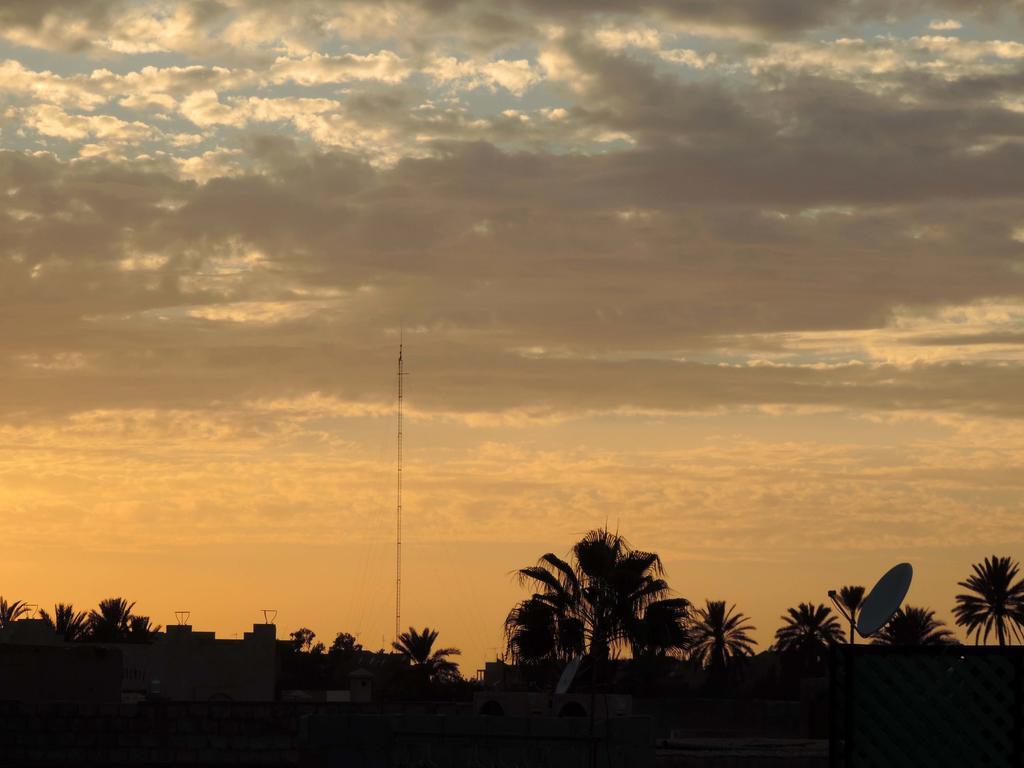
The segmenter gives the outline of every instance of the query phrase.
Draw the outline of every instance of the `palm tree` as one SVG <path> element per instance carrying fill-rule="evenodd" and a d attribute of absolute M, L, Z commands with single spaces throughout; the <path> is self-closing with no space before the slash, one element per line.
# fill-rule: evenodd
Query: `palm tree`
<path fill-rule="evenodd" d="M 999 645 L 1004 647 L 1010 633 L 1020 642 L 1024 639 L 1024 579 L 1016 579 L 1019 569 L 1019 563 L 1012 561 L 1010 557 L 998 557 L 994 555 L 981 563 L 973 565 L 973 575 L 958 584 L 971 592 L 956 596 L 956 606 L 953 611 L 956 624 L 966 628 L 969 636 L 973 635 L 976 643 L 980 640 L 987 642 L 993 628 L 995 628 Z"/>
<path fill-rule="evenodd" d="M 646 606 L 642 616 L 628 621 L 627 636 L 632 657 L 636 659 L 662 657 L 689 647 L 691 642 L 690 623 L 690 602 L 682 598 L 671 598 L 653 602 Z"/>
<path fill-rule="evenodd" d="M 40 609 L 39 613 L 41 618 L 57 633 L 63 636 L 66 641 L 71 642 L 84 639 L 87 629 L 87 614 L 83 612 L 76 612 L 72 604 L 68 603 L 56 603 L 54 607 L 54 614 L 52 618 L 45 609 Z"/>
<path fill-rule="evenodd" d="M 414 668 L 421 671 L 429 681 L 450 681 L 458 678 L 459 674 L 458 664 L 448 659 L 448 656 L 461 655 L 461 650 L 454 648 L 433 649 L 434 644 L 438 636 L 438 631 L 425 626 L 421 633 L 411 626 L 408 631 L 400 634 L 398 640 L 392 644 L 393 649 L 410 661 Z"/>
<path fill-rule="evenodd" d="M 579 620 L 568 614 L 568 604 L 558 600 L 556 595 L 538 595 L 521 602 L 508 615 L 505 626 L 506 644 L 512 657 L 517 660 L 533 661 L 547 659 L 563 662 L 583 652 L 584 642 L 583 626 Z"/>
<path fill-rule="evenodd" d="M 15 601 L 9 602 L 4 598 L 0 596 L 0 629 L 7 627 L 7 626 L 30 612 L 28 605 L 22 601 Z"/>
<path fill-rule="evenodd" d="M 102 600 L 99 604 L 98 609 L 91 611 L 88 618 L 88 634 L 91 640 L 103 642 L 120 642 L 126 640 L 128 636 L 133 617 L 132 613 L 135 603 L 130 603 L 123 598 L 110 598 Z"/>
<path fill-rule="evenodd" d="M 706 608 L 696 608 L 696 620 L 692 628 L 691 658 L 710 672 L 711 676 L 717 680 L 724 676 L 728 670 L 746 657 L 755 655 L 753 648 L 756 642 L 747 634 L 757 628 L 749 624 L 749 619 L 743 613 L 735 612 L 735 604 L 727 609 L 725 601 L 706 600 Z"/>
<path fill-rule="evenodd" d="M 506 643 L 513 660 L 566 662 L 571 657 L 587 653 L 597 660 L 605 659 L 627 647 L 635 654 L 663 653 L 686 648 L 689 602 L 681 598 L 671 598 L 660 558 L 656 554 L 633 549 L 623 537 L 604 528 L 588 532 L 572 549 L 573 564 L 551 553 L 544 554 L 535 566 L 519 569 L 516 574 L 521 584 L 533 587 L 537 591 L 512 609 L 506 620 Z"/>
<path fill-rule="evenodd" d="M 843 633 L 837 618 L 828 607 L 822 604 L 800 603 L 797 608 L 790 608 L 782 618 L 786 623 L 775 632 L 775 646 L 777 650 L 800 660 L 805 671 L 821 669 L 829 645 L 843 641 Z"/>
<path fill-rule="evenodd" d="M 849 623 L 849 640 L 850 644 L 854 644 L 855 640 L 855 627 L 859 612 L 864 600 L 865 588 L 862 586 L 847 585 L 842 587 L 838 593 L 838 599 L 840 604 L 846 611 Z"/>
<path fill-rule="evenodd" d="M 896 646 L 935 646 L 948 645 L 954 642 L 953 634 L 945 627 L 944 623 L 935 619 L 934 611 L 921 607 L 907 606 L 897 610 L 891 619 L 876 635 L 872 644 Z"/>
<path fill-rule="evenodd" d="M 132 615 L 129 620 L 126 639 L 131 642 L 152 642 L 161 629 L 161 625 L 155 625 L 150 621 L 150 617 L 141 615 Z"/>

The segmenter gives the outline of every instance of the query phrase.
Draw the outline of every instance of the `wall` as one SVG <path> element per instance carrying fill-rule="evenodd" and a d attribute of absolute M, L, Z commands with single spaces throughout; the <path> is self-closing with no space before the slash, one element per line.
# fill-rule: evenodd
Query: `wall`
<path fill-rule="evenodd" d="M 275 626 L 267 624 L 256 624 L 252 632 L 247 632 L 241 640 L 217 639 L 213 632 L 193 632 L 189 625 L 171 626 L 151 644 L 116 644 L 125 657 L 124 692 L 142 695 L 155 694 L 174 701 L 202 701 L 219 700 L 242 701 L 272 701 L 275 696 L 276 674 L 275 643 Z"/>
<path fill-rule="evenodd" d="M 308 748 L 305 765 L 318 768 L 393 768 L 420 766 L 439 768 L 526 766 L 534 768 L 654 768 L 655 758 L 650 719 L 627 717 L 595 721 L 593 733 L 589 718 L 454 716 L 346 716 L 314 715 L 305 722 Z"/>
<path fill-rule="evenodd" d="M 356 714 L 352 705 L 310 704 L 169 703 L 111 704 L 0 702 L 0 741 L 3 745 L 3 768 L 35 768 L 72 765 L 132 766 L 136 768 L 168 764 L 203 766 L 227 764 L 238 766 L 304 766 L 322 768 L 353 765 L 383 768 L 430 765 L 442 768 L 471 765 L 477 768 L 512 765 L 567 768 L 590 766 L 590 720 L 563 718 L 494 718 L 449 714 Z M 623 718 L 596 722 L 599 768 L 652 768 L 654 755 L 649 719 Z"/>
<path fill-rule="evenodd" d="M 11 623 L 0 632 L 0 698 L 28 700 L 81 700 L 110 701 L 109 681 L 111 673 L 119 689 L 118 700 L 141 700 L 152 695 L 176 701 L 273 701 L 276 694 L 276 628 L 270 624 L 257 624 L 240 639 L 216 639 L 214 632 L 193 632 L 189 625 L 170 626 L 148 643 L 67 643 L 39 619 L 23 619 Z M 96 696 L 86 695 L 89 690 L 96 690 Z M 113 659 L 120 666 L 113 672 Z"/>
<path fill-rule="evenodd" d="M 619 694 L 603 694 L 592 696 L 586 693 L 559 694 L 540 692 L 486 690 L 474 693 L 473 702 L 473 713 L 497 716 L 589 716 L 593 702 L 596 717 L 624 717 L 632 714 L 632 696 Z"/>
<path fill-rule="evenodd" d="M 638 715 L 647 715 L 653 717 L 656 738 L 723 737 L 804 738 L 808 735 L 804 709 L 799 701 L 736 699 L 681 699 L 659 698 L 650 699 L 634 698 L 632 711 Z"/>
<path fill-rule="evenodd" d="M 118 650 L 86 645 L 25 645 L 0 642 L 0 699 L 28 701 L 55 700 L 120 702 L 121 692 L 122 656 Z"/>
<path fill-rule="evenodd" d="M 299 759 L 298 742 L 300 717 L 315 710 L 284 706 L 281 710 L 270 704 L 205 704 L 199 703 L 83 704 L 50 702 L 41 704 L 0 703 L 0 743 L 5 744 L 2 765 L 7 766 L 45 766 L 92 765 L 143 766 L 161 764 L 205 765 L 232 762 L 244 765 L 295 765 Z"/>

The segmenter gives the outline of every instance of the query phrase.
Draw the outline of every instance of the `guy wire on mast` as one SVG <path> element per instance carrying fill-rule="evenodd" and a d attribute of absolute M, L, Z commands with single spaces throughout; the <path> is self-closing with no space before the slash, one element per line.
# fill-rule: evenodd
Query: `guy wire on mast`
<path fill-rule="evenodd" d="M 403 446 L 402 416 L 403 396 L 403 343 L 401 333 L 398 361 L 397 436 L 397 487 L 396 520 L 396 571 L 395 614 L 395 640 L 398 640 L 401 629 L 401 581 L 402 559 L 402 480 Z"/>

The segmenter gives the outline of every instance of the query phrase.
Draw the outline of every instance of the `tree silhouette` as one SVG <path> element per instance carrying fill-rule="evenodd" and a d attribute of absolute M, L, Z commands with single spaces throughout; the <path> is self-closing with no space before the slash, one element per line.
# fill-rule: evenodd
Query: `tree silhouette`
<path fill-rule="evenodd" d="M 446 657 L 462 654 L 460 650 L 455 648 L 447 648 L 433 649 L 439 631 L 426 627 L 420 632 L 411 626 L 408 631 L 400 634 L 398 640 L 392 644 L 393 649 L 410 661 L 414 669 L 422 673 L 429 682 L 444 682 L 459 679 L 459 665 Z"/>
<path fill-rule="evenodd" d="M 829 644 L 843 641 L 843 633 L 837 618 L 828 607 L 822 604 L 800 603 L 797 608 L 790 608 L 782 618 L 785 623 L 775 632 L 775 647 L 781 652 L 799 660 L 804 671 L 819 671 L 824 665 L 825 658 Z"/>
<path fill-rule="evenodd" d="M 317 655 L 323 654 L 325 650 L 325 645 L 321 642 L 314 642 L 316 635 L 313 631 L 304 627 L 297 630 L 290 635 L 292 645 L 295 651 Z"/>
<path fill-rule="evenodd" d="M 956 595 L 956 606 L 953 611 L 957 625 L 965 627 L 969 636 L 973 635 L 976 643 L 980 640 L 986 643 L 994 627 L 1000 647 L 1005 645 L 1010 634 L 1020 642 L 1024 639 L 1024 580 L 1016 578 L 1019 570 L 1019 563 L 1012 561 L 1010 557 L 998 557 L 994 555 L 981 563 L 973 565 L 973 575 L 957 584 L 970 592 Z"/>
<path fill-rule="evenodd" d="M 71 642 L 84 639 L 87 633 L 88 621 L 86 612 L 76 612 L 72 604 L 68 603 L 56 603 L 54 607 L 54 613 L 52 617 L 46 610 L 40 609 L 39 613 L 41 618 L 57 633 L 63 636 L 66 641 Z"/>
<path fill-rule="evenodd" d="M 908 606 L 899 608 L 890 620 L 876 635 L 872 644 L 896 646 L 935 646 L 948 645 L 954 642 L 953 634 L 945 626 L 943 622 L 935 619 L 934 611 L 921 607 Z"/>
<path fill-rule="evenodd" d="M 126 639 L 131 642 L 152 642 L 161 629 L 161 625 L 153 625 L 148 616 L 136 615 L 132 615 L 129 620 L 126 636 Z"/>
<path fill-rule="evenodd" d="M 25 615 L 29 613 L 28 605 L 22 601 L 13 601 L 9 602 L 4 598 L 0 596 L 0 628 L 4 628 Z"/>
<path fill-rule="evenodd" d="M 849 617 L 849 641 L 851 645 L 855 642 L 855 628 L 857 619 L 864 600 L 865 590 L 864 586 L 854 585 L 842 586 L 838 593 L 838 598 L 840 603 L 846 610 Z"/>
<path fill-rule="evenodd" d="M 98 608 L 91 611 L 88 617 L 88 635 L 91 640 L 102 642 L 122 642 L 128 639 L 132 618 L 132 613 L 135 603 L 130 603 L 123 598 L 108 598 L 100 601 Z"/>
<path fill-rule="evenodd" d="M 605 529 L 597 529 L 590 532 L 572 547 L 572 564 L 551 553 L 544 554 L 535 566 L 520 569 L 516 573 L 520 583 L 535 588 L 534 594 L 514 607 L 506 619 L 506 642 L 510 655 L 517 661 L 563 661 L 586 652 L 599 661 L 628 647 L 637 654 L 666 652 L 685 649 L 688 640 L 687 625 L 689 602 L 681 598 L 671 598 L 658 554 L 632 549 L 624 538 Z"/>
<path fill-rule="evenodd" d="M 735 604 L 727 609 L 725 601 L 706 600 L 706 608 L 696 608 L 696 616 L 692 629 L 691 659 L 697 661 L 703 668 L 708 669 L 712 679 L 717 682 L 724 678 L 730 669 L 734 667 L 746 657 L 753 656 L 756 642 L 747 634 L 757 628 L 749 624 L 749 620 L 743 613 L 735 612 Z"/>
<path fill-rule="evenodd" d="M 544 659 L 563 661 L 582 653 L 584 644 L 582 622 L 568 614 L 568 605 L 553 594 L 536 596 L 520 602 L 510 613 L 506 620 L 505 631 L 508 650 L 515 660 L 533 661 Z"/>
<path fill-rule="evenodd" d="M 338 632 L 326 653 L 328 676 L 337 685 L 347 685 L 349 674 L 358 667 L 363 648 L 354 635 L 344 632 Z"/>
<path fill-rule="evenodd" d="M 689 625 L 690 619 L 690 602 L 682 598 L 670 598 L 653 602 L 645 606 L 642 617 L 630 619 L 627 623 L 627 637 L 633 658 L 641 658 L 662 657 L 689 647 L 691 637 Z"/>
<path fill-rule="evenodd" d="M 326 687 L 329 682 L 329 669 L 324 644 L 316 641 L 316 634 L 305 626 L 289 634 L 289 640 L 278 643 L 277 654 L 279 669 L 279 682 L 282 688 L 308 689 Z M 343 679 L 336 682 L 344 685 Z"/>
<path fill-rule="evenodd" d="M 338 657 L 344 659 L 352 658 L 363 650 L 362 645 L 358 643 L 357 639 L 354 635 L 344 632 L 339 632 L 332 643 L 328 650 L 328 654 L 333 657 Z"/>

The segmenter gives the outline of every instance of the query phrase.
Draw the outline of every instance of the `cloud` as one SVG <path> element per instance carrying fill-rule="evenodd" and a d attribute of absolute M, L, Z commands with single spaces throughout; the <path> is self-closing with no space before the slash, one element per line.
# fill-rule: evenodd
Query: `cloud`
<path fill-rule="evenodd" d="M 73 371 L 75 386 L 25 368 L 4 385 L 7 411 L 167 405 L 194 407 L 230 398 L 239 391 L 268 399 L 311 390 L 387 401 L 388 384 L 373 373 L 390 347 L 393 318 L 400 309 L 433 371 L 420 372 L 420 408 L 444 412 L 483 413 L 535 408 L 555 415 L 635 408 L 684 412 L 776 404 L 881 410 L 946 410 L 1020 417 L 1015 349 L 929 339 L 1012 332 L 1019 318 L 1016 301 L 976 303 L 989 295 L 1011 295 L 1024 276 L 1010 269 L 1020 256 L 1010 229 L 986 234 L 988 220 L 1002 216 L 1003 203 L 978 201 L 941 208 L 889 207 L 769 219 L 735 202 L 705 200 L 697 210 L 675 193 L 671 210 L 651 206 L 646 185 L 631 184 L 627 174 L 648 167 L 646 153 L 635 154 L 631 167 L 605 157 L 508 156 L 485 147 L 449 148 L 448 154 L 376 169 L 345 153 L 309 153 L 270 140 L 250 146 L 234 177 L 217 177 L 148 160 L 69 162 L 5 153 L 0 178 L 15 192 L 3 197 L 0 232 L 10 254 L 3 267 L 6 292 L 21 297 L 4 321 L 36 332 L 5 335 L 7 354 L 83 354 L 95 361 L 88 371 Z M 896 308 L 958 302 L 965 308 L 930 314 L 892 315 Z M 906 232 L 912 224 L 943 227 L 937 237 L 917 239 Z M 322 339 L 340 326 L 348 330 L 322 355 Z M 609 181 L 600 191 L 588 183 L 597 173 Z M 66 296 L 58 312 L 43 298 Z M 179 179 L 179 173 L 200 177 L 203 187 Z M 233 163 L 237 155 L 221 154 L 206 159 Z M 963 258 L 965 242 L 984 245 Z M 278 108 L 245 103 L 244 111 Z"/>
<path fill-rule="evenodd" d="M 539 82 L 542 78 L 526 59 L 506 60 L 501 59 L 487 62 L 461 61 L 453 57 L 439 57 L 431 62 L 424 68 L 424 72 L 439 82 L 470 90 L 480 87 L 503 88 L 515 95 L 520 96 L 530 87 Z"/>
<path fill-rule="evenodd" d="M 756 75 L 771 70 L 787 70 L 851 80 L 870 90 L 881 92 L 908 85 L 893 77 L 917 73 L 948 81 L 994 74 L 1013 72 L 1024 55 L 1024 45 L 1015 41 L 993 40 L 964 40 L 953 37 L 931 35 L 903 39 L 883 38 L 868 40 L 857 38 L 843 38 L 821 43 L 793 42 L 772 44 L 766 54 L 750 58 L 747 63 Z M 888 77 L 879 81 L 879 76 Z"/>
<path fill-rule="evenodd" d="M 671 49 L 659 51 L 659 56 L 664 60 L 672 63 L 681 64 L 692 68 L 701 70 L 714 63 L 718 56 L 713 52 L 703 55 L 691 49 Z"/>
<path fill-rule="evenodd" d="M 601 47 L 611 51 L 620 51 L 630 47 L 652 50 L 659 50 L 662 44 L 661 36 L 656 29 L 649 27 L 636 27 L 623 29 L 610 26 L 598 28 L 593 34 L 594 40 Z"/>
<path fill-rule="evenodd" d="M 542 426 L 520 439 L 478 439 L 463 447 L 433 451 L 428 464 L 414 453 L 409 458 L 408 535 L 422 544 L 446 540 L 452 524 L 466 525 L 465 541 L 499 541 L 510 519 L 518 520 L 516 540 L 569 539 L 606 515 L 616 516 L 632 538 L 674 542 L 659 549 L 666 558 L 702 558 L 727 550 L 732 561 L 788 558 L 804 551 L 862 551 L 988 545 L 1014 524 L 1013 501 L 1022 489 L 1015 463 L 1020 461 L 1020 428 L 985 420 L 938 425 L 900 418 L 861 426 L 885 439 L 835 439 L 828 431 L 841 425 L 857 430 L 858 424 L 833 417 L 805 417 L 806 440 L 796 441 L 766 431 L 740 438 L 705 432 L 716 424 L 687 419 L 608 427 L 609 435 L 588 446 L 573 444 L 574 425 Z M 387 536 L 377 524 L 377 513 L 389 508 L 394 465 L 343 436 L 363 431 L 388 435 L 390 417 L 360 409 L 311 409 L 301 403 L 283 410 L 240 403 L 213 411 L 96 410 L 82 413 L 58 425 L 2 426 L 4 465 L 1 503 L 38 511 L 39 521 L 28 529 L 17 514 L 4 518 L 4 537 L 21 546 L 75 540 L 79 546 L 141 548 L 196 545 L 198 537 L 224 545 L 261 542 L 313 544 L 341 537 L 368 545 Z M 688 428 L 703 434 L 680 445 L 630 449 L 623 447 L 659 431 L 678 435 Z M 466 429 L 416 424 L 419 439 L 466 437 Z M 913 452 L 901 452 L 891 439 L 909 437 Z M 530 444 L 543 434 L 546 445 Z"/>
<path fill-rule="evenodd" d="M 300 122 L 303 117 L 337 110 L 341 104 L 335 100 L 318 98 L 283 98 L 273 99 L 254 97 L 240 97 L 231 99 L 228 103 L 222 102 L 215 90 L 193 91 L 180 105 L 181 114 L 200 128 L 223 125 L 241 128 L 250 123 L 262 123 L 289 120 Z"/>
<path fill-rule="evenodd" d="M 171 0 L 139 4 L 120 0 L 13 0 L 0 9 L 0 26 L 6 39 L 21 45 L 110 56 L 170 52 L 201 56 L 211 54 L 266 61 L 284 52 L 291 57 L 305 57 L 340 39 L 360 43 L 399 40 L 411 47 L 459 38 L 477 52 L 505 47 L 528 30 L 557 23 L 576 28 L 592 23 L 619 28 L 679 28 L 710 36 L 751 40 L 797 37 L 817 28 L 842 28 L 865 23 L 916 17 L 926 13 L 955 13 L 958 17 L 991 20 L 1003 9 L 1014 15 L 1021 9 L 1015 0 L 989 0 L 980 4 L 953 0 L 894 2 L 890 0 L 789 0 L 767 4 L 733 0 L 645 0 L 641 2 L 582 0 L 554 3 L 531 0 L 438 3 L 431 0 L 408 0 L 404 2 L 335 2 L 331 0 L 310 0 L 274 5 L 260 0 L 234 0 L 229 4 L 202 0 Z M 933 23 L 950 24 L 935 15 Z"/>
<path fill-rule="evenodd" d="M 408 62 L 391 51 L 383 50 L 372 54 L 360 55 L 351 53 L 338 56 L 323 55 L 315 52 L 301 59 L 278 58 L 270 68 L 270 79 L 276 82 L 289 81 L 308 86 L 329 83 L 341 83 L 354 80 L 373 80 L 389 83 L 399 83 L 408 78 L 413 70 Z"/>
<path fill-rule="evenodd" d="M 206 183 L 214 179 L 231 177 L 245 172 L 241 165 L 242 149 L 221 148 L 207 151 L 201 154 L 175 160 L 182 176 L 202 184 Z"/>
<path fill-rule="evenodd" d="M 137 143 L 153 135 L 153 129 L 145 123 L 138 121 L 125 121 L 111 115 L 90 115 L 70 114 L 55 105 L 38 105 L 18 111 L 18 115 L 25 126 L 45 136 L 60 138 L 72 141 L 94 138 L 102 140 Z"/>
<path fill-rule="evenodd" d="M 4 77 L 0 84 L 0 91 L 30 99 L 35 102 L 92 111 L 115 100 L 119 106 L 142 112 L 153 111 L 158 113 L 174 110 L 181 98 L 203 90 L 225 91 L 255 84 L 254 74 L 250 71 L 197 65 L 162 67 L 147 66 L 121 74 L 115 73 L 108 69 L 94 69 L 86 73 L 64 76 L 47 71 L 35 71 L 10 58 L 0 65 Z"/>
<path fill-rule="evenodd" d="M 87 110 L 93 109 L 108 101 L 105 96 L 90 89 L 88 79 L 84 77 L 65 78 L 48 71 L 39 72 L 30 70 L 16 60 L 9 59 L 0 64 L 0 89 L 8 93 L 24 96 L 58 105 Z"/>
<path fill-rule="evenodd" d="M 714 412 L 718 409 L 808 408 L 1021 415 L 1011 392 L 1019 384 L 1018 305 L 1024 274 L 1017 232 L 1023 122 L 1006 100 L 1020 77 L 1020 46 L 1012 40 L 971 40 L 940 36 L 774 41 L 717 49 L 681 48 L 678 27 L 655 25 L 649 20 L 587 16 L 586 28 L 535 28 L 536 46 L 496 51 L 404 48 L 397 37 L 369 52 L 274 50 L 262 65 L 208 63 L 57 71 L 8 61 L 4 134 L 25 148 L 4 153 L 0 170 L 0 267 L 14 327 L 35 329 L 30 335 L 8 334 L 6 358 L 80 356 L 89 366 L 65 370 L 18 365 L 6 391 L 9 413 L 107 408 L 119 400 L 132 407 L 202 408 L 238 394 L 272 400 L 315 391 L 357 402 L 382 403 L 387 388 L 374 378 L 398 315 L 406 316 L 438 368 L 421 389 L 422 411 L 493 423 L 573 419 L 575 414 Z M 346 331 L 325 357 L 322 345 L 341 327 Z"/>

